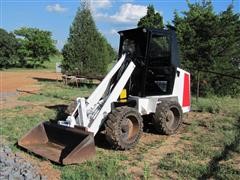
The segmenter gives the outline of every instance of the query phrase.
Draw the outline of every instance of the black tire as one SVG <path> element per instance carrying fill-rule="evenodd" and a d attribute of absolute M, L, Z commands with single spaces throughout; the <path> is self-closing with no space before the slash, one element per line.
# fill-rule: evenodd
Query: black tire
<path fill-rule="evenodd" d="M 172 101 L 162 101 L 161 103 L 157 105 L 155 114 L 154 114 L 153 118 L 153 122 L 154 126 L 157 131 L 157 132 L 168 135 L 175 134 L 180 127 L 182 123 L 182 109 L 178 102 Z"/>
<path fill-rule="evenodd" d="M 118 149 L 125 150 L 133 148 L 138 142 L 142 134 L 143 130 L 143 120 L 140 114 L 136 109 L 130 107 L 122 106 L 124 107 L 119 107 L 115 109 L 110 113 L 109 114 L 107 119 L 105 123 L 106 137 L 106 138 L 109 143 L 113 148 Z"/>

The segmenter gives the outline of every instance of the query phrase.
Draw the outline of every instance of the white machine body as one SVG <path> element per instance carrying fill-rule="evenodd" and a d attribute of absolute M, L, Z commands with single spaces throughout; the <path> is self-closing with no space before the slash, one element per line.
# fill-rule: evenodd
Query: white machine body
<path fill-rule="evenodd" d="M 94 91 L 87 99 L 80 97 L 76 99 L 77 105 L 73 113 L 64 121 L 58 121 L 58 124 L 71 127 L 79 126 L 83 127 L 88 131 L 93 133 L 96 135 L 107 116 L 112 110 L 112 103 L 117 101 L 121 92 L 125 86 L 136 66 L 131 60 L 128 65 L 126 69 L 125 69 L 117 83 L 112 88 L 110 83 L 112 78 L 117 72 L 123 64 L 126 59 L 126 54 L 123 54 L 119 60 Z M 147 115 L 153 113 L 155 113 L 157 104 L 166 99 L 173 101 L 177 101 L 181 105 L 183 113 L 190 112 L 190 74 L 187 72 L 177 67 L 177 73 L 176 73 L 173 91 L 171 95 L 155 96 L 137 97 L 139 96 L 130 96 L 129 99 L 135 100 L 137 104 L 136 108 L 141 115 Z"/>

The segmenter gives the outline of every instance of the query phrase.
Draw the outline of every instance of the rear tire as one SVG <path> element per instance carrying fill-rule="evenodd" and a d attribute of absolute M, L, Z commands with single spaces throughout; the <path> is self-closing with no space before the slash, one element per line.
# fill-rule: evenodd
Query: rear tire
<path fill-rule="evenodd" d="M 182 109 L 178 102 L 172 101 L 162 101 L 161 103 L 157 105 L 156 111 L 153 118 L 153 122 L 154 126 L 157 131 L 157 132 L 168 135 L 175 134 L 180 127 L 182 123 Z"/>
<path fill-rule="evenodd" d="M 124 106 L 123 107 L 119 107 L 115 109 L 109 114 L 105 124 L 106 136 L 107 141 L 111 144 L 113 148 L 124 150 L 130 149 L 134 147 L 138 142 L 142 134 L 143 130 L 143 120 L 140 114 L 136 109 Z"/>

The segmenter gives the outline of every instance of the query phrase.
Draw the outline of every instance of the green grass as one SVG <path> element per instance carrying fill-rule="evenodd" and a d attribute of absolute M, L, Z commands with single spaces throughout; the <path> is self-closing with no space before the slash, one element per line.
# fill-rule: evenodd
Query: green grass
<path fill-rule="evenodd" d="M 79 179 L 111 179 L 115 180 L 120 179 L 131 179 L 131 175 L 127 173 L 126 168 L 121 163 L 121 157 L 120 157 L 116 155 L 109 155 L 97 154 L 97 155 L 94 160 L 90 161 L 88 161 L 80 165 L 74 165 L 69 167 L 69 166 L 58 168 L 63 172 L 62 175 L 62 179 L 76 180 Z"/>
<path fill-rule="evenodd" d="M 82 97 L 87 96 L 93 91 L 94 87 L 89 87 L 85 86 L 78 88 L 67 86 L 57 82 L 42 82 L 42 89 L 40 93 L 21 96 L 17 99 L 20 101 L 24 101 L 31 102 L 31 105 L 21 106 L 17 106 L 14 108 L 8 109 L 4 109 L 0 110 L 1 118 L 1 124 L 0 129 L 1 135 L 8 143 L 11 148 L 15 151 L 20 151 L 15 145 L 18 139 L 19 139 L 31 129 L 41 122 L 51 119 L 55 119 L 58 113 L 58 109 L 50 107 L 61 105 L 67 105 L 78 96 Z M 62 179 L 131 179 L 131 175 L 126 171 L 126 167 L 121 164 L 121 161 L 125 161 L 127 157 L 118 153 L 108 153 L 97 148 L 97 155 L 92 161 L 88 161 L 84 163 L 79 165 L 65 166 L 61 166 L 53 165 L 53 167 L 60 170 Z"/>
<path fill-rule="evenodd" d="M 26 133 L 32 128 L 42 121 L 44 121 L 55 117 L 55 113 L 53 110 L 45 109 L 44 111 L 40 111 L 36 113 L 32 114 L 22 113 L 22 112 L 30 107 L 22 106 L 21 107 L 17 106 L 16 108 L 12 109 L 5 109 L 0 111 L 1 116 L 2 120 L 0 128 L 1 135 L 7 139 L 5 140 L 8 140 L 10 144 L 11 145 L 15 144 L 20 137 L 21 137 Z"/>
<path fill-rule="evenodd" d="M 190 159 L 185 159 L 184 154 L 176 153 L 172 153 L 170 154 L 169 154 L 159 162 L 158 168 L 163 172 L 164 176 L 164 178 L 170 178 L 172 173 L 173 172 L 177 173 L 179 179 L 194 179 L 198 177 L 203 173 L 206 171 L 206 167 L 202 164 L 192 160 L 194 159 L 188 160 Z"/>
<path fill-rule="evenodd" d="M 146 179 L 150 179 L 151 175 L 151 171 L 149 165 L 150 164 L 144 163 L 143 174 L 143 179 L 148 180 Z"/>
<path fill-rule="evenodd" d="M 43 65 L 45 68 L 46 69 L 55 71 L 56 69 L 56 63 L 61 63 L 63 58 L 61 55 L 54 55 L 56 56 L 51 56 L 50 59 L 50 61 L 45 61 L 43 64 Z"/>
<path fill-rule="evenodd" d="M 83 96 L 88 96 L 92 92 L 94 88 L 81 87 L 81 88 L 70 87 L 57 82 L 44 82 L 42 89 L 40 93 L 25 95 L 18 98 L 19 101 L 25 101 L 33 103 L 32 105 L 24 106 L 16 106 L 15 108 L 7 109 L 0 110 L 1 118 L 1 124 L 0 129 L 1 135 L 5 136 L 11 143 L 15 143 L 20 137 L 33 127 L 37 125 L 39 122 L 44 121 L 51 119 L 56 119 L 58 111 L 57 106 L 60 105 L 69 105 L 76 97 Z M 40 107 L 40 110 L 34 110 L 35 106 Z M 28 111 L 31 112 L 33 113 L 28 113 Z M 53 106 L 56 105 L 56 108 Z M 28 110 L 27 112 L 23 111 Z"/>
<path fill-rule="evenodd" d="M 239 98 L 234 99 L 227 97 L 219 98 L 215 97 L 210 99 L 205 98 L 200 98 L 198 103 L 195 101 L 193 105 L 196 110 L 200 110 L 204 113 L 215 113 L 208 120 L 204 119 L 194 119 L 190 125 L 186 129 L 188 133 L 182 136 L 181 139 L 182 143 L 188 142 L 184 149 L 184 153 L 179 151 L 166 155 L 159 163 L 158 169 L 165 175 L 163 177 L 168 179 L 172 177 L 172 172 L 174 171 L 179 179 L 204 179 L 208 178 L 219 179 L 239 179 L 240 175 L 240 169 L 233 166 L 235 162 L 232 155 L 239 156 L 240 142 L 240 119 L 239 112 L 240 108 L 239 103 Z M 226 161 L 230 159 L 232 161 Z"/>
<path fill-rule="evenodd" d="M 68 86 L 61 83 L 44 82 L 43 84 L 45 85 L 42 89 L 40 93 L 27 95 L 28 96 L 20 96 L 18 99 L 22 101 L 34 102 L 49 103 L 49 104 L 61 102 L 68 103 L 76 99 L 76 97 L 86 97 L 90 95 L 94 88 L 94 86 L 91 87 L 83 86 L 79 88 L 73 87 Z"/>
<path fill-rule="evenodd" d="M 184 145 L 184 149 L 174 151 L 165 155 L 153 165 L 149 161 L 144 163 L 146 155 L 151 153 L 152 150 L 160 148 L 165 144 L 168 137 L 164 135 L 164 138 L 157 139 L 148 143 L 141 143 L 131 152 L 126 152 L 104 149 L 106 148 L 97 148 L 97 156 L 92 160 L 79 165 L 62 166 L 54 165 L 52 166 L 61 171 L 61 179 L 132 179 L 136 176 L 128 171 L 128 167 L 137 166 L 142 163 L 142 179 L 151 179 L 157 178 L 152 174 L 157 173 L 159 179 L 195 179 L 199 178 L 228 179 L 238 179 L 240 176 L 240 170 L 236 168 L 234 157 L 239 157 L 240 153 L 240 115 L 239 98 L 222 97 L 224 98 L 213 97 L 209 98 L 200 98 L 198 103 L 193 99 L 192 104 L 194 109 L 202 112 L 202 116 L 197 117 L 184 127 L 184 132 L 179 135 L 181 139 L 176 143 Z M 42 88 L 40 92 L 36 94 L 31 94 L 19 97 L 17 100 L 31 102 L 27 105 L 23 106 L 19 105 L 14 108 L 8 109 L 0 110 L 1 118 L 1 122 L 0 131 L 3 138 L 7 140 L 14 151 L 21 151 L 14 146 L 18 139 L 35 126 L 42 121 L 56 118 L 60 109 L 50 107 L 61 105 L 67 105 L 78 96 L 87 96 L 93 91 L 94 87 L 83 87 L 77 88 L 64 85 L 58 82 L 41 82 Z M 132 153 L 134 156 L 130 157 Z"/>
<path fill-rule="evenodd" d="M 197 110 L 201 112 L 218 113 L 220 112 L 235 116 L 240 116 L 240 104 L 239 106 L 240 97 L 233 98 L 226 96 L 227 97 L 222 97 L 210 96 L 212 97 L 204 98 L 199 98 L 198 102 L 197 103 L 195 98 L 192 98 L 192 108 L 193 110 Z"/>

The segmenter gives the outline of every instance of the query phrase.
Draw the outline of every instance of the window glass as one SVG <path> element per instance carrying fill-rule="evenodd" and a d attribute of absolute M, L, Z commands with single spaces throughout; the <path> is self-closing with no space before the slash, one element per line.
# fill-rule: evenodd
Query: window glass
<path fill-rule="evenodd" d="M 123 42 L 123 50 L 124 54 L 125 52 L 133 54 L 135 51 L 136 46 L 134 40 L 129 39 L 125 39 Z"/>
<path fill-rule="evenodd" d="M 170 44 L 169 37 L 167 36 L 154 36 L 153 35 L 152 40 L 150 44 L 150 57 L 155 58 L 170 56 Z"/>
<path fill-rule="evenodd" d="M 162 92 L 166 93 L 167 91 L 167 86 L 168 82 L 166 81 L 154 81 L 157 86 L 159 87 Z"/>

